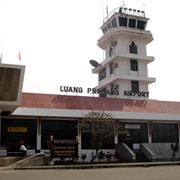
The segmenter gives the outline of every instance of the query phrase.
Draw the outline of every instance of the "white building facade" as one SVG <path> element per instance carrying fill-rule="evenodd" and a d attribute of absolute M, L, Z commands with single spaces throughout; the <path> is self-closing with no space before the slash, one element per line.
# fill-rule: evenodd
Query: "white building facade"
<path fill-rule="evenodd" d="M 116 8 L 111 12 L 105 20 L 101 28 L 103 35 L 98 41 L 98 46 L 105 51 L 105 59 L 97 66 L 93 69 L 93 73 L 99 74 L 99 83 L 96 89 L 98 89 L 110 92 L 111 93 L 102 93 L 101 95 L 106 97 L 126 98 L 149 99 L 149 84 L 155 82 L 155 78 L 148 77 L 148 64 L 154 61 L 154 57 L 148 56 L 147 55 L 146 47 L 153 39 L 152 35 L 150 31 L 146 30 L 146 26 L 149 19 L 145 17 L 145 13 L 143 11 L 133 10 L 133 11 L 126 8 Z"/>

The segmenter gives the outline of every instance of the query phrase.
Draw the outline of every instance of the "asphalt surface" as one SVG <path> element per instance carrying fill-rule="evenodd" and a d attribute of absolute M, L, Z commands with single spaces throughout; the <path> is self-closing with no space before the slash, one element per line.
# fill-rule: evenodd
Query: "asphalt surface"
<path fill-rule="evenodd" d="M 134 167 L 112 168 L 108 168 L 86 169 L 47 169 L 41 170 L 43 169 L 31 170 L 16 170 L 4 168 L 0 168 L 0 180 L 17 180 L 21 179 L 30 180 L 172 180 L 179 180 L 180 178 L 180 166 L 176 165 L 174 166 L 166 166 Z"/>

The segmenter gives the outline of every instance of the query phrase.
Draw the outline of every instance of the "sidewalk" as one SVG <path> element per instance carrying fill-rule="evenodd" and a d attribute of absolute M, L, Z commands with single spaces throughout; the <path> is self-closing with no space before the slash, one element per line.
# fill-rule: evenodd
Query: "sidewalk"
<path fill-rule="evenodd" d="M 59 165 L 41 166 L 29 166 L 14 168 L 16 170 L 32 170 L 32 169 L 36 170 L 41 169 L 41 170 L 54 169 L 89 169 L 106 168 L 116 168 L 133 167 L 144 167 L 161 166 L 169 166 L 180 165 L 180 161 L 174 161 L 172 162 L 152 162 L 134 163 L 124 163 L 100 164 L 91 164 L 73 165 Z"/>
<path fill-rule="evenodd" d="M 162 166 L 175 166 L 180 165 L 180 161 L 176 161 L 156 162 L 142 162 L 124 163 L 105 163 L 95 164 L 97 163 L 91 164 L 85 164 L 61 165 L 32 165 L 20 166 L 16 166 L 16 162 L 17 160 L 18 159 L 14 158 L 14 161 L 12 157 L 4 157 L 6 158 L 1 158 L 1 162 L 2 161 L 6 159 L 11 160 L 12 162 L 11 164 L 3 166 L 0 167 L 0 170 L 4 169 L 5 170 L 11 169 L 12 170 L 35 170 L 40 169 L 38 170 L 57 169 L 89 169 L 106 168 L 116 168 L 133 167 L 145 167 Z"/>

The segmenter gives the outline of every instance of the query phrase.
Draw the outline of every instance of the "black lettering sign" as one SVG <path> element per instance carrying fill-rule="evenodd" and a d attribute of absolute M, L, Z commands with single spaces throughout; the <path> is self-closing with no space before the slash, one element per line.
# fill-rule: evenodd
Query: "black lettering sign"
<path fill-rule="evenodd" d="M 64 86 L 60 86 L 60 91 L 63 92 L 72 92 L 79 93 L 83 93 L 83 88 L 81 87 L 74 87 Z"/>
<path fill-rule="evenodd" d="M 53 140 L 53 141 L 49 143 L 51 144 L 49 149 L 50 149 L 51 154 L 51 158 L 59 158 L 63 159 L 67 158 L 78 159 L 78 142 L 75 140 Z"/>
<path fill-rule="evenodd" d="M 132 96 L 145 97 L 149 97 L 149 92 L 143 92 L 137 91 L 139 92 L 135 91 L 124 91 L 123 96 Z"/>

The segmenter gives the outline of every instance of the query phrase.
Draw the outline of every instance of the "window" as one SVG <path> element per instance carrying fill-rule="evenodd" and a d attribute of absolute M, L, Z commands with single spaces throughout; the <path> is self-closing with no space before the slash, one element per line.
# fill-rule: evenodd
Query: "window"
<path fill-rule="evenodd" d="M 89 133 L 86 133 L 82 132 L 82 149 L 92 149 L 91 144 L 92 139 L 92 135 L 89 131 Z M 114 149 L 114 136 L 110 136 L 112 137 L 105 137 L 102 143 L 102 145 L 101 149 Z"/>
<path fill-rule="evenodd" d="M 129 47 L 129 49 L 130 53 L 137 54 L 137 47 L 134 42 L 133 40 L 131 44 Z"/>
<path fill-rule="evenodd" d="M 138 20 L 137 27 L 137 28 L 142 30 L 145 29 L 146 23 L 145 21 Z"/>
<path fill-rule="evenodd" d="M 136 60 L 130 60 L 130 70 L 133 71 L 138 71 L 138 61 Z"/>
<path fill-rule="evenodd" d="M 108 24 L 108 29 L 112 28 L 111 23 Z"/>
<path fill-rule="evenodd" d="M 139 90 L 139 82 L 137 81 L 131 81 L 131 91 L 135 91 L 138 92 Z"/>
<path fill-rule="evenodd" d="M 110 45 L 109 53 L 109 57 L 111 57 L 113 54 L 113 49 Z"/>
<path fill-rule="evenodd" d="M 123 142 L 127 144 L 128 146 L 132 146 L 133 143 L 147 143 L 148 141 L 148 133 L 147 124 L 145 123 L 126 123 L 122 122 L 120 123 L 123 127 L 127 127 L 125 126 L 127 125 L 131 126 L 128 128 L 127 126 L 128 135 L 124 134 L 119 134 L 118 137 L 118 143 L 122 143 Z M 141 128 L 135 128 L 139 126 Z M 133 128 L 130 127 L 132 126 Z"/>
<path fill-rule="evenodd" d="M 113 63 L 111 63 L 110 66 L 110 74 L 113 74 L 114 72 Z"/>
<path fill-rule="evenodd" d="M 115 18 L 111 21 L 113 28 L 117 27 L 117 25 L 116 18 Z"/>
<path fill-rule="evenodd" d="M 0 140 L 2 146 L 7 146 L 7 151 L 14 152 L 19 151 L 19 149 L 18 145 L 20 140 L 22 139 L 27 147 L 29 148 L 27 149 L 36 149 L 36 143 L 37 125 L 37 121 L 33 119 L 16 119 L 6 118 L 2 118 L 1 121 L 1 130 L 2 132 Z M 8 127 L 18 127 L 27 128 L 27 132 L 9 132 L 7 131 Z"/>
<path fill-rule="evenodd" d="M 121 17 L 117 18 L 119 19 L 119 25 L 122 26 L 127 27 L 127 18 Z"/>
<path fill-rule="evenodd" d="M 56 139 L 71 140 L 76 138 L 77 134 L 77 121 L 69 121 L 63 120 L 59 121 L 55 120 L 42 120 L 41 125 L 42 123 L 42 127 L 41 132 L 42 133 L 41 140 L 41 148 L 43 149 L 47 149 L 47 140 L 49 140 L 51 134 L 52 136 L 53 134 L 53 138 Z"/>
<path fill-rule="evenodd" d="M 135 28 L 136 26 L 136 20 L 134 19 L 129 19 L 129 27 L 131 28 Z"/>
<path fill-rule="evenodd" d="M 106 78 L 106 68 L 104 68 L 101 72 L 100 70 L 99 77 L 99 81 L 104 80 L 102 79 Z"/>
<path fill-rule="evenodd" d="M 176 124 L 170 124 L 166 123 L 168 124 L 155 123 L 156 124 L 153 124 L 152 141 L 153 142 L 157 143 L 158 142 L 174 142 L 178 141 L 178 125 Z"/>
<path fill-rule="evenodd" d="M 107 27 L 106 27 L 102 30 L 103 32 L 104 35 L 107 30 Z"/>

